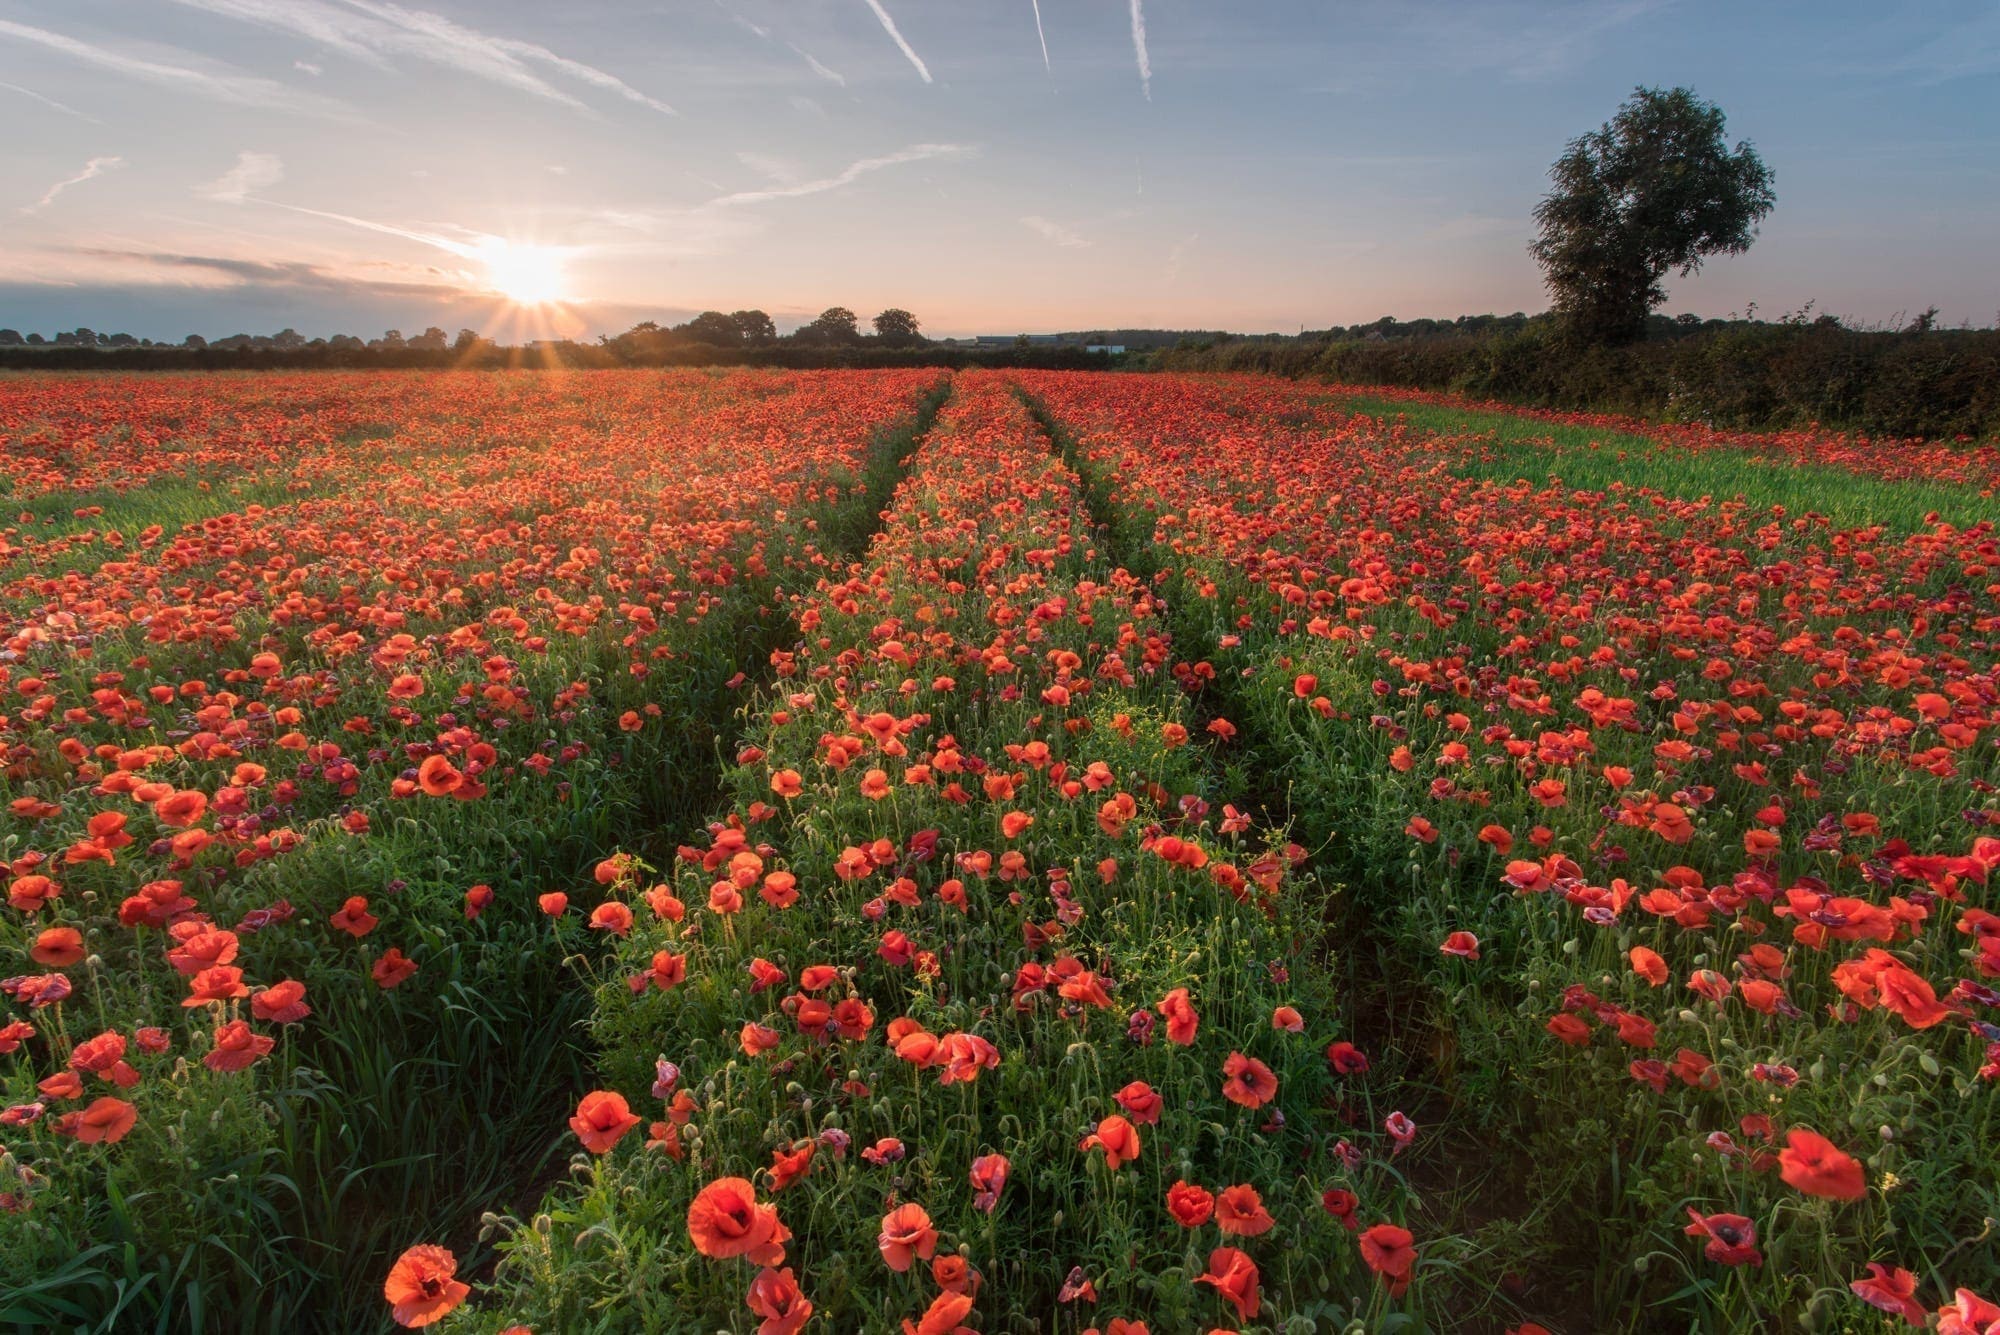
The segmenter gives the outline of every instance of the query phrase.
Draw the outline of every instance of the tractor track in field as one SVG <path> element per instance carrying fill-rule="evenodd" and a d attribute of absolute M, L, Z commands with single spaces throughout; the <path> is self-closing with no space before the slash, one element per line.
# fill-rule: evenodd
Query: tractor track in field
<path fill-rule="evenodd" d="M 737 661 L 740 679 L 719 698 L 719 707 L 691 723 L 710 734 L 696 752 L 703 760 L 700 772 L 688 774 L 683 790 L 702 795 L 682 809 L 647 813 L 641 831 L 630 840 L 630 849 L 658 866 L 671 859 L 690 822 L 715 806 L 721 779 L 729 763 L 730 724 L 742 707 L 735 701 L 752 698 L 775 681 L 770 655 L 801 635 L 788 614 L 769 617 L 740 643 Z M 882 524 L 882 514 L 955 388 L 949 373 L 917 402 L 914 412 L 882 433 L 864 466 L 864 489 L 836 536 L 833 552 L 849 563 L 862 559 Z M 527 1162 L 516 1189 L 463 1224 L 451 1244 L 462 1254 L 479 1255 L 490 1232 L 488 1220 L 499 1217 L 532 1218 L 550 1192 L 570 1175 L 570 1163 L 553 1149 L 559 1139 L 552 1131 L 548 1145 Z M 499 1254 L 488 1251 L 475 1268 L 480 1279 L 491 1282 Z M 576 1040 L 586 1062 L 594 1058 L 586 1035 Z M 590 1083 L 589 1077 L 564 1095 L 570 1104 Z"/>
<path fill-rule="evenodd" d="M 1420 1202 L 1445 1204 L 1436 1218 L 1441 1228 L 1468 1233 L 1520 1214 L 1513 1147 L 1497 1143 L 1459 1117 L 1455 1042 L 1441 998 L 1409 963 L 1398 959 L 1365 896 L 1345 888 L 1368 870 L 1345 851 L 1337 830 L 1309 850 L 1314 870 L 1331 884 L 1313 954 L 1317 964 L 1332 971 L 1347 1004 L 1340 1018 L 1342 1033 L 1382 1064 L 1376 1086 L 1414 1101 L 1400 1109 L 1433 1135 L 1406 1169 Z M 1151 544 L 1118 523 L 1110 483 L 1058 418 L 1024 386 L 1015 387 L 1052 449 L 1080 481 L 1086 515 L 1112 563 L 1154 586 L 1176 647 L 1177 676 L 1197 684 L 1188 693 L 1195 717 L 1203 727 L 1219 717 L 1239 729 L 1229 744 L 1234 763 L 1214 765 L 1215 804 L 1228 802 L 1278 828 L 1293 828 L 1300 815 L 1285 777 L 1285 757 L 1273 738 L 1263 735 L 1243 692 L 1242 678 L 1223 671 L 1205 680 L 1177 671 L 1188 663 L 1210 661 L 1222 650 L 1211 628 L 1174 595 L 1170 573 Z M 1538 1304 L 1566 1312 L 1557 1335 L 1579 1335 L 1592 1329 L 1588 1296 L 1558 1279 Z M 1465 1329 L 1500 1331 L 1512 1321 L 1500 1318 L 1473 1319 Z M 1530 1296 L 1519 1276 L 1504 1276 L 1511 1299 Z"/>

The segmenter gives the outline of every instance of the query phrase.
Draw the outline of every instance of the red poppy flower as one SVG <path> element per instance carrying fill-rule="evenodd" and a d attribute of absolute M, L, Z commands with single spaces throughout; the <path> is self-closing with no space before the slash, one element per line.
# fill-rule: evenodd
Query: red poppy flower
<path fill-rule="evenodd" d="M 1691 1207 L 1686 1210 L 1691 1221 L 1684 1231 L 1687 1236 L 1708 1238 L 1704 1253 L 1711 1260 L 1728 1266 L 1762 1266 L 1763 1258 L 1755 1247 L 1756 1233 L 1755 1222 L 1741 1215 L 1723 1213 L 1703 1215 Z"/>
<path fill-rule="evenodd" d="M 214 1030 L 214 1047 L 203 1059 L 204 1066 L 219 1073 L 236 1072 L 246 1068 L 269 1053 L 276 1044 L 273 1038 L 253 1032 L 246 1021 L 237 1018 Z"/>
<path fill-rule="evenodd" d="M 1190 1001 L 1188 988 L 1176 988 L 1169 992 L 1154 1008 L 1166 1021 L 1166 1034 L 1169 1041 L 1182 1046 L 1190 1045 L 1194 1042 L 1200 1020 Z"/>
<path fill-rule="evenodd" d="M 772 1163 L 766 1174 L 773 1194 L 780 1192 L 805 1175 L 814 1157 L 817 1147 L 816 1142 L 808 1140 L 792 1151 L 780 1149 L 772 1151 Z"/>
<path fill-rule="evenodd" d="M 1832 1199 L 1847 1200 L 1859 1199 L 1866 1195 L 1866 1182 L 1861 1164 L 1840 1150 L 1819 1133 L 1805 1128 L 1794 1128 L 1787 1133 L 1787 1147 L 1779 1152 L 1780 1175 L 1785 1182 L 1804 1194 Z"/>
<path fill-rule="evenodd" d="M 2000 1326 L 2000 1305 L 1988 1301 L 1967 1288 L 1957 1288 L 1954 1293 L 1953 1301 L 1938 1310 L 1936 1335 L 1992 1335 L 1996 1326 Z"/>
<path fill-rule="evenodd" d="M 1233 1247 L 1220 1247 L 1210 1252 L 1207 1273 L 1196 1276 L 1195 1283 L 1212 1285 L 1224 1300 L 1232 1305 L 1241 1320 L 1254 1320 L 1260 1309 L 1260 1279 L 1258 1268 L 1247 1254 Z"/>
<path fill-rule="evenodd" d="M 242 970 L 233 966 L 218 966 L 201 970 L 190 979 L 190 996 L 182 1000 L 183 1007 L 190 1008 L 201 1005 L 232 1001 L 249 995 L 249 988 L 242 983 Z"/>
<path fill-rule="evenodd" d="M 935 1298 L 920 1319 L 914 1322 L 907 1319 L 902 1322 L 904 1335 L 954 1335 L 963 1328 L 961 1322 L 971 1313 L 975 1300 L 970 1294 L 947 1291 Z"/>
<path fill-rule="evenodd" d="M 743 1255 L 767 1267 L 783 1264 L 783 1246 L 790 1235 L 779 1220 L 775 1205 L 757 1203 L 751 1183 L 743 1178 L 720 1178 L 701 1188 L 689 1205 L 687 1224 L 691 1241 L 702 1255 L 721 1260 Z"/>
<path fill-rule="evenodd" d="M 1408 1286 L 1417 1257 L 1412 1235 L 1401 1227 L 1385 1223 L 1372 1226 L 1360 1234 L 1359 1241 L 1362 1258 L 1367 1266 L 1384 1280 L 1392 1297 L 1401 1297 Z"/>
<path fill-rule="evenodd" d="M 1350 1190 L 1334 1187 L 1323 1192 L 1321 1200 L 1322 1206 L 1328 1213 L 1339 1219 L 1350 1232 L 1358 1232 L 1359 1226 L 1354 1216 L 1359 1204 L 1358 1197 Z"/>
<path fill-rule="evenodd" d="M 971 1184 L 975 1191 L 974 1207 L 990 1214 L 995 1209 L 1010 1172 L 1010 1161 L 1002 1154 L 990 1154 L 973 1159 L 969 1175 Z"/>
<path fill-rule="evenodd" d="M 1208 1221 L 1215 1211 L 1215 1197 L 1202 1187 L 1179 1180 L 1167 1191 L 1166 1204 L 1169 1212 L 1182 1227 L 1193 1229 Z"/>
<path fill-rule="evenodd" d="M 1900 1317 L 1910 1326 L 1921 1328 L 1928 1324 L 1926 1311 L 1914 1298 L 1917 1280 L 1912 1273 L 1900 1267 L 1892 1268 L 1876 1263 L 1868 1263 L 1868 1276 L 1850 1283 L 1851 1290 L 1864 1301 L 1881 1310 Z"/>
<path fill-rule="evenodd" d="M 1560 1013 L 1548 1019 L 1546 1030 L 1566 1044 L 1580 1046 L 1587 1044 L 1590 1038 L 1590 1029 L 1588 1023 L 1577 1015 L 1566 1013 Z"/>
<path fill-rule="evenodd" d="M 1440 947 L 1440 953 L 1476 962 L 1480 957 L 1480 944 L 1476 936 L 1468 931 L 1459 930 L 1450 933 Z"/>
<path fill-rule="evenodd" d="M 1238 1052 L 1231 1052 L 1225 1060 L 1223 1071 L 1226 1078 L 1222 1092 L 1229 1100 L 1249 1109 L 1258 1109 L 1277 1095 L 1278 1083 L 1275 1074 L 1262 1062 Z"/>
<path fill-rule="evenodd" d="M 311 1014 L 311 1009 L 304 1001 L 305 985 L 289 978 L 251 995 L 251 1012 L 259 1019 L 273 1023 L 288 1024 L 298 1022 Z"/>
<path fill-rule="evenodd" d="M 591 1153 L 602 1155 L 608 1153 L 625 1134 L 640 1122 L 640 1118 L 632 1114 L 624 1097 L 616 1092 L 594 1090 L 583 1097 L 568 1124 Z"/>
<path fill-rule="evenodd" d="M 122 1139 L 137 1122 L 137 1110 L 133 1105 L 117 1097 L 105 1096 L 97 1099 L 81 1110 L 64 1114 L 53 1125 L 57 1133 L 71 1137 L 84 1144 L 112 1144 Z"/>
<path fill-rule="evenodd" d="M 372 966 L 371 973 L 374 980 L 380 988 L 387 991 L 394 988 L 417 972 L 419 965 L 407 958 L 399 948 L 391 947 Z"/>
<path fill-rule="evenodd" d="M 1326 1057 L 1335 1073 L 1343 1077 L 1365 1073 L 1369 1068 L 1369 1061 L 1365 1054 L 1353 1044 L 1344 1040 L 1331 1043 L 1326 1050 Z"/>
<path fill-rule="evenodd" d="M 1158 1122 L 1165 1101 L 1147 1082 L 1134 1080 L 1114 1094 L 1114 1099 L 1130 1118 L 1139 1125 L 1152 1125 Z"/>
<path fill-rule="evenodd" d="M 590 929 L 605 931 L 621 937 L 629 933 L 634 921 L 632 910 L 625 904 L 614 900 L 601 903 L 593 910 L 589 920 Z"/>
<path fill-rule="evenodd" d="M 906 1272 L 917 1259 L 929 1260 L 935 1252 L 938 1236 L 927 1212 L 917 1203 L 906 1203 L 891 1210 L 884 1216 L 878 1236 L 878 1248 L 885 1262 L 893 1271 Z"/>
<path fill-rule="evenodd" d="M 80 962 L 86 955 L 83 936 L 77 929 L 69 927 L 52 927 L 43 930 L 37 935 L 29 952 L 32 959 L 51 968 L 62 969 Z"/>
<path fill-rule="evenodd" d="M 781 1270 L 765 1267 L 753 1280 L 746 1296 L 746 1305 L 760 1320 L 756 1335 L 795 1335 L 805 1327 L 814 1310 L 813 1304 L 803 1296 L 793 1272 L 789 1267 Z"/>
<path fill-rule="evenodd" d="M 1250 1237 L 1259 1236 L 1271 1229 L 1275 1222 L 1263 1205 L 1260 1195 L 1252 1185 L 1238 1184 L 1224 1189 L 1215 1197 L 1215 1217 L 1219 1230 L 1224 1234 Z"/>
<path fill-rule="evenodd" d="M 448 1249 L 430 1244 L 421 1244 L 405 1250 L 392 1267 L 384 1284 L 383 1293 L 392 1308 L 391 1316 L 400 1325 L 413 1328 L 427 1326 L 441 1319 L 459 1306 L 470 1293 L 470 1287 L 456 1279 L 456 1257 Z"/>
<path fill-rule="evenodd" d="M 1123 1116 L 1113 1114 L 1101 1120 L 1095 1132 L 1080 1143 L 1083 1150 L 1100 1149 L 1104 1151 L 1107 1168 L 1114 1171 L 1139 1157 L 1141 1150 L 1141 1139 L 1137 1128 Z"/>
<path fill-rule="evenodd" d="M 1655 987 L 1663 986 L 1668 980 L 1669 971 L 1663 958 L 1656 952 L 1644 946 L 1633 946 L 1628 956 L 1633 972 Z"/>
<path fill-rule="evenodd" d="M 330 924 L 358 939 L 367 935 L 380 923 L 378 918 L 370 914 L 368 900 L 362 896 L 352 896 L 345 901 L 342 907 L 329 917 Z"/>

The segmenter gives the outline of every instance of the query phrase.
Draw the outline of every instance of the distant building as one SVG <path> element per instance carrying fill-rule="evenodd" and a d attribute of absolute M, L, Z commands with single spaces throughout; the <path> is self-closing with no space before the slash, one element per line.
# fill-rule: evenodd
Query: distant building
<path fill-rule="evenodd" d="M 1084 352 L 1110 355 L 1116 355 L 1123 354 L 1126 350 L 1123 344 L 1088 344 L 1084 346 Z"/>

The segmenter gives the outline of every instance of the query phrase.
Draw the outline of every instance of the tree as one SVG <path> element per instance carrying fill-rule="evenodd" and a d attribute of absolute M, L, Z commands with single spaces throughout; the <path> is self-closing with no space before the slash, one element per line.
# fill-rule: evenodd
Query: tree
<path fill-rule="evenodd" d="M 899 308 L 889 308 L 875 316 L 872 323 L 876 335 L 886 344 L 893 347 L 908 346 L 920 341 L 919 321 L 909 311 Z"/>
<path fill-rule="evenodd" d="M 411 337 L 406 344 L 410 349 L 426 351 L 444 351 L 448 345 L 447 336 L 442 328 L 430 325 L 419 335 Z"/>
<path fill-rule="evenodd" d="M 1665 299 L 1661 280 L 1671 268 L 1686 276 L 1698 270 L 1705 256 L 1746 252 L 1775 201 L 1771 173 L 1747 141 L 1728 147 L 1723 111 L 1686 88 L 1663 90 L 1640 87 L 1622 104 L 1612 121 L 1572 141 L 1549 171 L 1553 186 L 1534 211 L 1541 233 L 1530 249 L 1543 268 L 1559 318 L 1568 334 L 1589 342 L 1624 343 L 1640 337 L 1651 308 Z"/>
<path fill-rule="evenodd" d="M 703 311 L 677 330 L 693 342 L 724 348 L 732 347 L 741 343 L 743 335 L 739 325 L 732 316 L 716 311 Z"/>
<path fill-rule="evenodd" d="M 741 339 L 750 345 L 764 345 L 775 341 L 777 334 L 775 324 L 771 317 L 762 310 L 749 309 L 733 312 L 731 318 L 737 326 Z"/>
<path fill-rule="evenodd" d="M 191 333 L 183 341 L 183 346 L 191 350 L 200 350 L 207 347 L 207 340 L 202 335 Z"/>
<path fill-rule="evenodd" d="M 479 335 L 476 331 L 469 328 L 460 328 L 452 345 L 454 350 L 462 354 L 468 353 L 476 350 L 481 340 Z"/>
<path fill-rule="evenodd" d="M 858 318 L 853 311 L 844 307 L 833 307 L 824 311 L 809 324 L 797 332 L 805 337 L 805 341 L 835 344 L 851 344 L 859 341 Z"/>

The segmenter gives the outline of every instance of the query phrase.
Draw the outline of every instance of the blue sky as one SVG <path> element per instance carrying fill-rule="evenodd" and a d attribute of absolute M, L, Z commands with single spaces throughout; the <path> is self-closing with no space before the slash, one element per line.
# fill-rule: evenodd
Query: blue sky
<path fill-rule="evenodd" d="M 2000 2 L 1707 4 L 1704 0 L 1349 0 L 1331 4 L 1105 0 L 568 0 L 0 0 L 0 325 L 51 332 L 80 324 L 162 338 L 295 327 L 307 335 L 440 325 L 595 333 L 710 308 L 764 307 L 789 325 L 829 305 L 911 308 L 932 334 L 1129 326 L 1288 330 L 1375 318 L 1541 309 L 1545 298 L 1526 246 L 1547 166 L 1569 138 L 1604 121 L 1635 84 L 1687 84 L 1718 103 L 1775 170 L 1779 202 L 1753 251 L 1671 284 L 1668 311 L 1781 313 L 1801 307 L 1877 322 L 1937 304 L 1947 322 L 1992 323 L 1999 308 Z M 492 292 L 519 283 L 522 264 L 566 300 L 524 312 Z"/>

